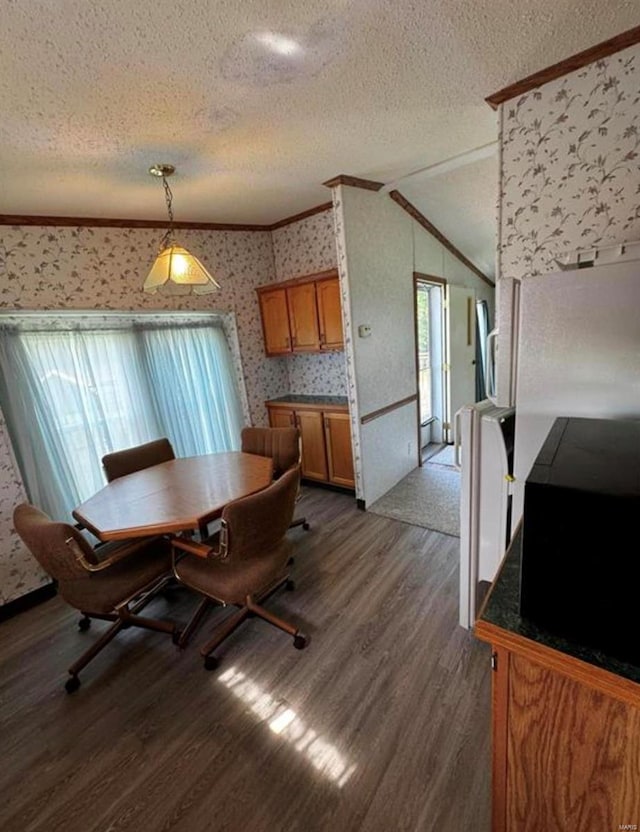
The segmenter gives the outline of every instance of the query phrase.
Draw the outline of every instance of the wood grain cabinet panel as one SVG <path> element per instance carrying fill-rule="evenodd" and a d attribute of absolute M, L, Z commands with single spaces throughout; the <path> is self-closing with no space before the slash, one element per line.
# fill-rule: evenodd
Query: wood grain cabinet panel
<path fill-rule="evenodd" d="M 622 700 L 608 695 L 564 674 L 510 651 L 498 650 L 493 699 L 493 832 L 567 832 L 572 829 L 587 832 L 640 828 L 640 709 Z"/>
<path fill-rule="evenodd" d="M 296 411 L 296 420 L 300 433 L 302 449 L 302 458 L 301 471 L 303 477 L 321 481 L 327 481 L 328 475 L 322 413 L 317 411 Z"/>
<path fill-rule="evenodd" d="M 350 417 L 348 413 L 330 413 L 324 412 L 324 420 L 329 482 L 351 488 L 355 487 L 355 480 L 352 450 Z"/>
<path fill-rule="evenodd" d="M 304 283 L 286 289 L 291 334 L 292 352 L 320 351 L 320 343 L 316 295 L 314 283 Z"/>
<path fill-rule="evenodd" d="M 291 341 L 286 290 L 279 288 L 259 292 L 259 298 L 265 346 L 266 355 L 281 355 L 291 352 Z"/>
<path fill-rule="evenodd" d="M 272 356 L 294 353 L 318 353 L 329 350 L 340 350 L 344 348 L 340 287 L 337 269 L 327 271 L 257 288 L 263 327 L 266 354 Z"/>
<path fill-rule="evenodd" d="M 296 427 L 295 413 L 293 409 L 289 408 L 269 408 L 269 421 L 271 427 Z"/>
<path fill-rule="evenodd" d="M 344 348 L 340 287 L 338 276 L 317 281 L 316 289 L 318 316 L 320 331 L 319 335 L 321 350 L 336 350 Z"/>

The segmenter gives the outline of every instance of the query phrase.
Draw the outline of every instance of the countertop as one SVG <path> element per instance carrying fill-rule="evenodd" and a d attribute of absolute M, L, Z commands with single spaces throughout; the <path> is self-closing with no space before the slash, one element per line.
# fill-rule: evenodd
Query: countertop
<path fill-rule="evenodd" d="M 269 400 L 266 404 L 302 404 L 322 406 L 344 407 L 348 407 L 348 401 L 346 396 L 323 396 L 292 394 L 289 394 Z"/>
<path fill-rule="evenodd" d="M 519 596 L 522 536 L 521 527 L 513 539 L 478 620 L 488 623 L 507 631 L 588 663 L 636 683 L 640 683 L 640 667 L 623 662 L 609 656 L 603 652 L 553 634 L 537 626 L 531 621 L 521 618 L 519 611 Z"/>

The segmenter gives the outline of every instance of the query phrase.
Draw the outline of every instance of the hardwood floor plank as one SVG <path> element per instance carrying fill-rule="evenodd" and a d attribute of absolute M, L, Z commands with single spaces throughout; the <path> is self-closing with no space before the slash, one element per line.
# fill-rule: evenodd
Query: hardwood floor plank
<path fill-rule="evenodd" d="M 70 697 L 62 689 L 67 667 L 104 626 L 96 622 L 88 634 L 77 632 L 77 615 L 57 597 L 0 625 L 0 731 L 4 759 L 12 762 L 0 768 L 0 828 L 9 832 L 202 832 L 246 829 L 256 832 L 356 832 L 451 832 L 465 827 L 489 831 L 489 650 L 457 626 L 458 540 L 428 530 L 358 511 L 351 496 L 307 487 L 300 509 L 313 524 L 310 532 L 294 529 L 296 592 L 279 592 L 268 602 L 273 611 L 299 623 L 312 639 L 306 651 L 292 650 L 291 639 L 259 619 L 251 619 L 219 649 L 220 669 L 205 673 L 197 649 L 227 610 L 215 609 L 183 653 L 161 634 L 132 630 L 123 633 L 82 673 L 82 688 Z M 149 612 L 185 621 L 197 600 L 185 590 L 171 603 L 158 598 Z"/>

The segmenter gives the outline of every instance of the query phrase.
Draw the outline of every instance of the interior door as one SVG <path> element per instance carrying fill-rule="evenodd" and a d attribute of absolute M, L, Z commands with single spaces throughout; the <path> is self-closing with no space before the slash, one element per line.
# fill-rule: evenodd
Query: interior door
<path fill-rule="evenodd" d="M 476 398 L 476 338 L 475 307 L 475 290 L 449 284 L 447 288 L 446 329 L 447 405 L 445 441 L 450 442 L 454 441 L 454 431 L 453 418 L 455 413 L 466 404 L 474 403 Z"/>

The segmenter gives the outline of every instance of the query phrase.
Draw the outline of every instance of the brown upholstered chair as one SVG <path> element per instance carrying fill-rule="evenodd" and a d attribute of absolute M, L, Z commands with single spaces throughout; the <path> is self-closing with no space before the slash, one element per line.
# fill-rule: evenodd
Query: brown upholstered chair
<path fill-rule="evenodd" d="M 65 601 L 83 613 L 78 625 L 82 632 L 90 628 L 92 618 L 114 622 L 112 626 L 68 669 L 70 676 L 65 686 L 70 694 L 80 686 L 79 673 L 124 627 L 135 626 L 171 634 L 176 644 L 179 636 L 175 623 L 142 617 L 138 613 L 172 579 L 171 550 L 169 541 L 161 538 L 145 539 L 103 544 L 94 550 L 79 531 L 69 524 L 53 521 L 36 507 L 26 503 L 17 506 L 14 512 L 14 525 L 18 534 L 42 567 L 58 583 L 58 591 Z"/>
<path fill-rule="evenodd" d="M 102 457 L 102 463 L 108 482 L 137 471 L 145 469 L 161 463 L 175 459 L 175 453 L 170 442 L 166 437 L 127 449 L 110 453 Z"/>
<path fill-rule="evenodd" d="M 274 469 L 274 479 L 278 479 L 286 471 L 300 462 L 300 434 L 298 429 L 294 427 L 275 428 L 247 427 L 241 431 L 241 451 L 272 458 Z M 306 531 L 311 528 L 305 516 L 292 521 L 290 527 L 302 526 Z"/>
<path fill-rule="evenodd" d="M 181 538 L 174 538 L 174 573 L 180 582 L 203 595 L 204 599 L 183 632 L 180 643 L 184 646 L 211 602 L 239 607 L 239 611 L 224 620 L 200 651 L 205 660 L 205 668 L 212 669 L 217 666 L 217 659 L 210 654 L 250 615 L 256 615 L 293 636 L 295 648 L 304 649 L 308 638 L 293 625 L 277 617 L 261 606 L 261 602 L 283 585 L 290 590 L 295 588 L 289 577 L 292 545 L 285 536 L 291 520 L 299 484 L 300 471 L 297 465 L 285 473 L 267 488 L 253 495 L 239 499 L 227 505 L 223 511 L 220 532 L 204 543 Z M 179 561 L 176 554 L 186 553 Z"/>

